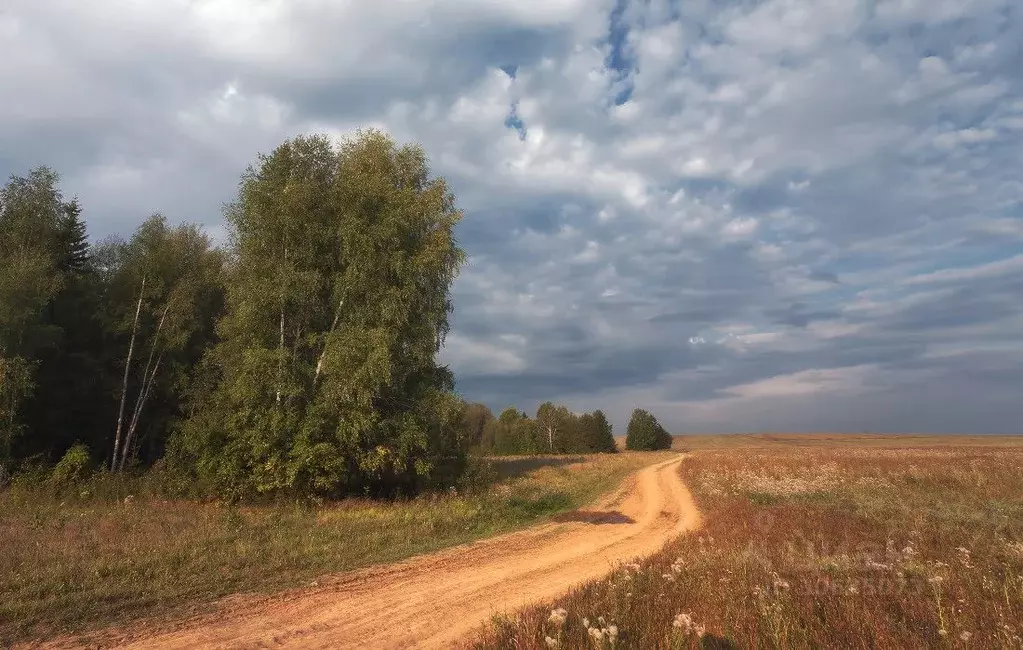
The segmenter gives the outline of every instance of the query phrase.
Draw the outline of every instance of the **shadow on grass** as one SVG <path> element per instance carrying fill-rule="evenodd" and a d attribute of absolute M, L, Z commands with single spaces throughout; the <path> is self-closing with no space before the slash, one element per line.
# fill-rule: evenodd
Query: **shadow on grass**
<path fill-rule="evenodd" d="M 586 460 L 585 456 L 572 455 L 574 456 L 540 456 L 518 457 L 488 457 L 496 471 L 499 479 L 514 478 L 544 467 L 551 467 L 555 468 L 582 462 Z"/>
<path fill-rule="evenodd" d="M 635 520 L 617 511 L 595 511 L 577 510 L 558 515 L 553 518 L 553 521 L 561 523 L 568 522 L 577 522 L 588 523 L 596 525 L 611 524 L 626 524 L 635 523 Z"/>
<path fill-rule="evenodd" d="M 738 650 L 738 646 L 728 638 L 711 634 L 706 634 L 701 640 L 700 647 L 704 650 Z"/>

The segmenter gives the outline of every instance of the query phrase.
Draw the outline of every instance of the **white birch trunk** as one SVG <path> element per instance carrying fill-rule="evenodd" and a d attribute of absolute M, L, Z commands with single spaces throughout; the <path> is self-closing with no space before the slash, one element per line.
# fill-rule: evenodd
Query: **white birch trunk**
<path fill-rule="evenodd" d="M 279 350 L 278 373 L 278 385 L 276 393 L 276 403 L 279 407 L 282 397 L 282 386 L 284 370 L 285 321 L 285 296 L 284 283 L 282 279 L 281 286 L 280 315 L 279 324 Z M 283 258 L 286 266 L 287 261 L 287 246 L 285 245 L 283 249 Z"/>
<path fill-rule="evenodd" d="M 327 351 L 328 340 L 324 341 L 323 349 L 320 354 L 317 363 L 314 376 L 313 388 L 315 389 L 320 375 Z M 335 331 L 340 317 L 344 301 L 340 301 L 340 302 L 327 337 Z"/>
<path fill-rule="evenodd" d="M 138 395 L 127 434 L 122 449 L 119 469 L 123 472 L 129 448 L 139 421 L 143 407 L 156 374 L 162 355 L 158 358 L 156 366 L 150 375 L 150 370 L 159 339 L 170 305 L 169 299 L 163 311 L 151 345 L 151 348 L 143 374 L 143 382 Z"/>
<path fill-rule="evenodd" d="M 122 449 L 122 453 L 119 470 L 123 471 L 129 451 L 141 414 L 142 408 L 147 400 L 156 376 L 159 367 L 162 360 L 163 353 L 160 354 L 147 382 L 144 381 L 143 391 L 140 394 L 139 402 L 134 416 L 131 423 Z"/>
<path fill-rule="evenodd" d="M 142 302 L 143 301 L 146 278 L 144 275 L 141 287 L 134 320 L 132 334 L 130 341 L 128 356 L 125 365 L 116 431 L 113 451 L 113 455 L 111 461 L 111 471 L 116 471 L 121 435 L 123 424 L 123 418 L 127 395 L 127 390 L 130 368 L 132 360 Z"/>

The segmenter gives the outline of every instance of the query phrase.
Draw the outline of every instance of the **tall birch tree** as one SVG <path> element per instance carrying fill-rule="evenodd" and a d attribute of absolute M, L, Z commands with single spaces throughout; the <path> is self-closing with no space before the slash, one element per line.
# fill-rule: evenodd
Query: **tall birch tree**
<path fill-rule="evenodd" d="M 227 312 L 219 327 L 221 341 L 206 362 L 215 391 L 199 405 L 178 442 L 177 458 L 186 461 L 214 489 L 233 496 L 280 491 L 326 495 L 410 492 L 457 475 L 464 461 L 460 403 L 453 393 L 451 373 L 434 358 L 447 333 L 451 283 L 464 259 L 453 232 L 462 215 L 443 179 L 431 177 L 424 152 L 415 145 L 400 146 L 382 133 L 368 130 L 335 145 L 324 136 L 297 137 L 264 156 L 243 176 L 237 200 L 228 208 L 234 266 L 227 288 Z"/>

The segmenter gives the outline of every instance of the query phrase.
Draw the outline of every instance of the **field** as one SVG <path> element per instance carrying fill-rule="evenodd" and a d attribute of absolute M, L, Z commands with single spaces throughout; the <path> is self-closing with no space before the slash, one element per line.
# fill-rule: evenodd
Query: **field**
<path fill-rule="evenodd" d="M 144 483 L 95 481 L 78 487 L 71 493 L 55 491 L 37 482 L 19 483 L 0 494 L 0 646 L 17 640 L 38 639 L 146 618 L 152 623 L 200 613 L 221 596 L 242 592 L 268 592 L 315 583 L 323 575 L 396 560 L 526 526 L 580 506 L 613 489 L 633 470 L 674 455 L 668 453 L 516 458 L 479 461 L 463 494 L 428 495 L 409 501 L 389 503 L 353 500 L 318 506 L 287 504 L 243 508 L 189 501 L 169 501 L 148 492 Z"/>
<path fill-rule="evenodd" d="M 841 436 L 680 436 L 675 447 L 693 450 L 681 473 L 704 517 L 704 528 L 682 537 L 651 558 L 616 568 L 606 579 L 584 585 L 563 598 L 527 608 L 516 616 L 500 618 L 480 631 L 470 645 L 479 648 L 821 648 L 1023 647 L 1023 437 Z"/>

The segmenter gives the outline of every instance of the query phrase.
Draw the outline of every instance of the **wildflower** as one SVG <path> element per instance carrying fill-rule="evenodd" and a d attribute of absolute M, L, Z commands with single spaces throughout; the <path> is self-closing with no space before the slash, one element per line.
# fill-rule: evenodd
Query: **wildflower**
<path fill-rule="evenodd" d="M 944 578 L 940 575 L 936 575 L 929 578 L 928 582 L 933 585 L 938 585 L 943 582 Z"/>
<path fill-rule="evenodd" d="M 564 608 L 555 608 L 550 615 L 548 621 L 557 627 L 559 627 L 564 624 L 568 614 Z"/>
<path fill-rule="evenodd" d="M 696 623 L 691 614 L 685 613 L 680 613 L 676 615 L 672 625 L 674 629 L 678 630 L 687 635 L 692 634 L 702 638 L 705 633 L 705 626 Z"/>
<path fill-rule="evenodd" d="M 557 639 L 553 638 L 549 636 L 545 636 L 545 642 L 548 648 L 557 648 L 559 644 Z"/>
<path fill-rule="evenodd" d="M 968 631 L 962 631 L 959 636 L 960 639 L 964 642 L 968 642 L 971 637 L 972 637 L 972 633 Z"/>
<path fill-rule="evenodd" d="M 939 629 L 938 632 L 939 635 L 943 637 L 947 636 L 948 633 L 947 630 L 943 629 Z"/>
<path fill-rule="evenodd" d="M 673 582 L 675 580 L 674 576 L 670 573 L 664 573 L 666 574 L 662 574 L 662 579 L 663 579 L 669 582 Z"/>
<path fill-rule="evenodd" d="M 598 620 L 597 618 L 598 624 L 602 627 L 606 627 L 606 622 L 603 616 L 598 616 Z"/>
<path fill-rule="evenodd" d="M 607 626 L 607 633 L 612 643 L 616 640 L 619 632 L 617 626 L 613 625 Z"/>
<path fill-rule="evenodd" d="M 590 622 L 588 618 L 582 618 L 582 623 L 585 628 L 590 628 Z"/>

